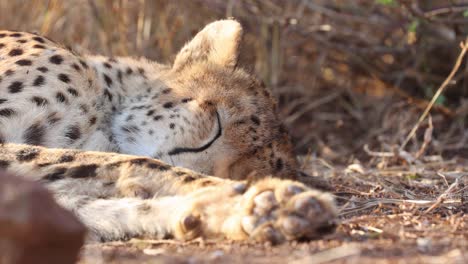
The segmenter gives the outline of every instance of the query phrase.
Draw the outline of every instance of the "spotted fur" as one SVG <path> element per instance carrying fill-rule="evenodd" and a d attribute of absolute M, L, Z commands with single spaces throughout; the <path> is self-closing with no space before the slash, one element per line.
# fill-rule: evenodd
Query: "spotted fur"
<path fill-rule="evenodd" d="M 94 237 L 106 240 L 137 236 L 174 237 L 180 239 L 190 239 L 198 236 L 237 239 L 254 238 L 263 241 L 280 241 L 320 235 L 331 226 L 337 213 L 330 195 L 307 187 L 295 181 L 297 166 L 286 131 L 281 126 L 275 111 L 275 103 L 267 88 L 252 76 L 236 66 L 242 33 L 239 23 L 232 20 L 221 20 L 208 25 L 181 49 L 172 66 L 146 60 L 121 57 L 115 58 L 77 54 L 41 36 L 24 32 L 0 31 L 0 168 L 5 169 L 41 182 L 53 192 L 57 201 L 77 214 L 89 228 Z"/>

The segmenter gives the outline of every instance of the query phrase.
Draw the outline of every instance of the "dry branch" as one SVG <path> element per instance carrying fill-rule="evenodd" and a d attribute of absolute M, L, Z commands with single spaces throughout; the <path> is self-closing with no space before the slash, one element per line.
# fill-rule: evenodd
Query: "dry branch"
<path fill-rule="evenodd" d="M 403 150 L 411 138 L 413 138 L 416 132 L 420 125 L 424 120 L 427 116 L 433 106 L 446 87 L 450 84 L 454 76 L 458 70 L 468 49 L 468 36 L 464 42 L 460 43 L 461 51 L 452 69 L 452 70 L 448 76 L 438 89 L 432 98 L 430 102 L 422 114 L 419 119 L 410 132 L 403 143 L 400 147 L 400 150 Z"/>

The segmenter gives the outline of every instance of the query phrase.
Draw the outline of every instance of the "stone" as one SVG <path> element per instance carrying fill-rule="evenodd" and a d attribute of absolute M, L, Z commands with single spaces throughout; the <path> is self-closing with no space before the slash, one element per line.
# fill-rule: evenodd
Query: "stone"
<path fill-rule="evenodd" d="M 38 183 L 0 171 L 0 263 L 4 264 L 15 263 L 21 264 L 26 263 L 75 263 L 78 259 L 79 251 L 84 242 L 86 231 L 85 226 L 71 213 L 57 204 L 48 190 Z"/>

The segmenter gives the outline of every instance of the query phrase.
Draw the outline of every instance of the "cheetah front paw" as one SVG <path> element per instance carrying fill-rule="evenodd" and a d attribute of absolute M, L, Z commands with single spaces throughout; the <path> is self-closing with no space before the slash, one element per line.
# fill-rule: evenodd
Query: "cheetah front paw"
<path fill-rule="evenodd" d="M 215 190 L 208 195 L 197 196 L 197 202 L 192 204 L 190 212 L 182 218 L 179 230 L 193 238 L 194 233 L 208 238 L 213 237 L 223 237 L 235 240 L 253 239 L 257 241 L 279 243 L 289 240 L 308 239 L 318 238 L 333 231 L 336 225 L 337 210 L 331 195 L 317 190 L 311 189 L 300 183 L 291 181 L 275 179 L 264 179 L 251 186 L 244 194 L 235 194 L 237 191 Z"/>
<path fill-rule="evenodd" d="M 310 239 L 318 238 L 335 230 L 336 223 L 337 211 L 333 199 L 330 194 L 307 188 L 298 182 L 269 180 L 259 183 L 248 190 L 245 196 L 245 210 L 244 215 L 241 220 L 241 225 L 245 233 L 255 240 L 262 241 L 270 241 L 274 243 L 281 242 L 285 240 Z"/>

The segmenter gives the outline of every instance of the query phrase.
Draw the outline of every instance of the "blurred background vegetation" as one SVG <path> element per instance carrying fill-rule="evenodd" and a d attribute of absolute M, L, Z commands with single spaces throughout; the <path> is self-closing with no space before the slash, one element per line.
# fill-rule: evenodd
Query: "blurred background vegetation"
<path fill-rule="evenodd" d="M 267 84 L 279 100 L 281 116 L 291 131 L 299 154 L 309 154 L 338 162 L 348 162 L 354 159 L 369 159 L 363 150 L 365 144 L 378 151 L 392 151 L 400 145 L 441 83 L 449 73 L 460 50 L 459 44 L 468 34 L 468 1 L 446 0 L 417 1 L 405 0 L 361 0 L 351 1 L 329 0 L 78 0 L 0 0 L 0 28 L 38 32 L 71 47 L 76 51 L 117 56 L 143 56 L 163 62 L 171 63 L 178 49 L 208 22 L 225 17 L 234 17 L 243 23 L 245 34 L 241 65 L 254 73 Z M 438 99 L 431 113 L 434 128 L 427 153 L 468 157 L 468 60 L 464 60 L 452 83 Z M 414 153 L 421 149 L 425 131 L 432 126 L 425 121 L 406 149 Z"/>

